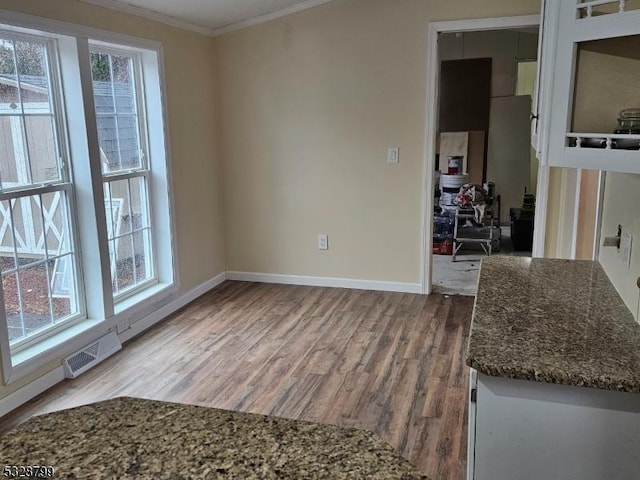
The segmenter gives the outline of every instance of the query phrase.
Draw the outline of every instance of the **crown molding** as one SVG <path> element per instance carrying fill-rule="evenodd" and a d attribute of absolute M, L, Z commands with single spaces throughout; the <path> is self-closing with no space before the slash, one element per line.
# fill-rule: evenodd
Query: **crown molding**
<path fill-rule="evenodd" d="M 171 26 L 210 36 L 214 36 L 214 30 L 200 25 L 194 24 L 185 20 L 144 8 L 134 6 L 119 0 L 82 0 L 83 2 L 113 10 L 141 17 Z"/>
<path fill-rule="evenodd" d="M 213 35 L 216 36 L 263 23 L 273 20 L 298 12 L 308 9 L 333 1 L 334 0 L 306 0 L 291 6 L 277 10 L 245 20 L 222 27 L 213 31 Z"/>
<path fill-rule="evenodd" d="M 83 2 L 137 16 L 162 23 L 179 28 L 195 32 L 209 36 L 216 36 L 263 23 L 324 4 L 334 0 L 306 0 L 291 6 L 254 17 L 216 29 L 209 28 L 175 17 L 144 8 L 132 5 L 120 0 L 82 0 Z"/>

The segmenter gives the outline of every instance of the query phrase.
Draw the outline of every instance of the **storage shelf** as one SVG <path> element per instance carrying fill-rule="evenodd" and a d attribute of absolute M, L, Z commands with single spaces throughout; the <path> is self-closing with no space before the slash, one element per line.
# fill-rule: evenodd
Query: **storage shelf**
<path fill-rule="evenodd" d="M 640 135 L 636 134 L 622 134 L 600 133 L 583 133 L 569 132 L 567 136 L 569 148 L 583 148 L 620 151 L 623 150 L 629 152 L 640 152 Z M 602 142 L 602 146 L 597 145 Z"/>
<path fill-rule="evenodd" d="M 549 158 L 549 166 L 564 167 L 583 169 L 615 171 L 627 173 L 640 173 L 640 151 L 634 150 L 630 150 L 577 147 L 565 147 L 560 154 Z"/>

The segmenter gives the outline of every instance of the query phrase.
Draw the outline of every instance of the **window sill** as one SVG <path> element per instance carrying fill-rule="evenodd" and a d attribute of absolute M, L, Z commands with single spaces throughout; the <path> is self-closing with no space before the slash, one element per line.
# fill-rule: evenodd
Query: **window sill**
<path fill-rule="evenodd" d="M 128 328 L 135 322 L 154 310 L 160 308 L 177 289 L 177 284 L 158 283 L 136 294 L 121 301 L 115 305 L 115 316 L 109 319 L 87 319 L 79 322 L 39 342 L 16 353 L 11 356 L 11 366 L 4 366 L 4 384 L 10 384 L 34 372 L 50 363 L 60 362 L 63 358 L 109 332 L 118 330 L 124 323 L 124 328 Z"/>
<path fill-rule="evenodd" d="M 147 310 L 155 307 L 164 300 L 175 292 L 178 289 L 174 283 L 157 283 L 117 302 L 114 306 L 114 312 L 116 319 L 122 315 L 130 313 L 134 314 L 141 310 Z"/>
<path fill-rule="evenodd" d="M 10 371 L 5 367 L 5 384 L 9 384 L 35 371 L 53 361 L 58 361 L 69 353 L 80 348 L 86 343 L 97 337 L 110 331 L 103 320 L 87 319 L 65 329 L 39 342 L 12 355 Z M 103 333 L 98 327 L 103 327 Z"/>

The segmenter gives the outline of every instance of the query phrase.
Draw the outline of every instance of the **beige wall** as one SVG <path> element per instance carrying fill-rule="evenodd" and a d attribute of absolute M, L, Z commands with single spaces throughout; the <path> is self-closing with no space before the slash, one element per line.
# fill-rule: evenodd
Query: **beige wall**
<path fill-rule="evenodd" d="M 440 60 L 448 60 L 482 58 L 492 58 L 492 74 L 491 97 L 499 97 L 530 94 L 530 92 L 516 93 L 518 74 L 518 60 L 526 60 L 536 59 L 538 34 L 512 30 L 498 30 L 496 31 L 483 31 L 458 34 L 453 33 L 441 34 L 439 41 Z M 533 79 L 536 73 L 534 68 Z"/>
<path fill-rule="evenodd" d="M 550 258 L 560 258 L 569 259 L 572 255 L 572 243 L 575 213 L 576 189 L 578 182 L 576 169 L 552 167 L 549 172 L 549 180 L 548 205 L 546 219 L 545 251 L 544 256 Z"/>
<path fill-rule="evenodd" d="M 220 99 L 221 136 L 224 179 L 224 200 L 228 270 L 338 277 L 420 283 L 426 88 L 427 25 L 434 21 L 539 13 L 539 0 L 512 2 L 507 1 L 339 0 L 278 20 L 216 38 Z M 400 147 L 400 164 L 391 166 L 386 163 L 387 147 Z M 317 233 L 328 233 L 330 250 L 322 252 L 316 249 Z"/>
<path fill-rule="evenodd" d="M 215 62 L 212 38 L 174 28 L 73 0 L 2 0 L 0 8 L 41 16 L 160 41 L 164 48 L 169 131 L 170 135 L 173 188 L 180 293 L 186 292 L 225 270 L 221 201 L 219 149 L 217 139 L 216 108 L 214 99 L 216 87 Z M 58 362 L 23 380 L 7 387 L 0 386 L 0 398 L 60 363 Z"/>
<path fill-rule="evenodd" d="M 614 247 L 600 247 L 599 260 L 625 302 L 634 315 L 638 319 L 639 290 L 635 283 L 640 275 L 640 215 L 638 215 L 638 205 L 640 205 L 640 175 L 635 174 L 607 173 L 605 184 L 601 233 L 601 237 L 616 235 L 618 225 L 622 226 L 622 232 L 630 232 L 633 236 L 631 262 L 631 268 L 627 267 L 622 261 L 620 250 Z"/>
<path fill-rule="evenodd" d="M 598 194 L 598 190 L 600 182 L 600 171 L 583 169 L 580 176 L 580 200 L 579 204 L 576 241 L 576 254 L 575 256 L 577 260 L 594 260 L 594 246 L 596 239 L 596 230 L 597 212 L 599 199 Z"/>
<path fill-rule="evenodd" d="M 640 78 L 640 36 L 636 36 L 632 42 L 628 37 L 624 43 L 616 39 L 598 42 L 591 42 L 581 49 L 578 62 L 573 124 L 574 130 L 584 132 L 612 132 L 616 128 L 619 111 L 625 108 L 636 107 L 640 105 L 640 89 L 638 89 L 638 78 Z M 630 54 L 626 56 L 611 55 L 611 51 Z M 629 51 L 622 51 L 624 45 Z"/>

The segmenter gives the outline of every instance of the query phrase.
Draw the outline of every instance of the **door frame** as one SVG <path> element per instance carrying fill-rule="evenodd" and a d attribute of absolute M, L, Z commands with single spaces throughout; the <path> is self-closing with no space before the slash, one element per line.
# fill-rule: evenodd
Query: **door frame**
<path fill-rule="evenodd" d="M 423 179 L 424 190 L 423 201 L 423 240 L 421 278 L 422 292 L 428 295 L 432 290 L 432 247 L 434 200 L 434 168 L 436 148 L 436 136 L 438 124 L 440 61 L 438 51 L 438 34 L 446 33 L 500 30 L 530 27 L 539 27 L 541 19 L 540 15 L 519 16 L 464 20 L 456 21 L 431 22 L 428 27 L 428 38 L 426 102 L 424 178 Z M 548 175 L 546 171 L 548 167 L 540 162 L 538 177 L 538 194 L 544 197 L 542 204 L 546 205 L 546 196 L 548 188 Z M 543 225 L 537 226 L 535 228 L 543 228 Z"/>

